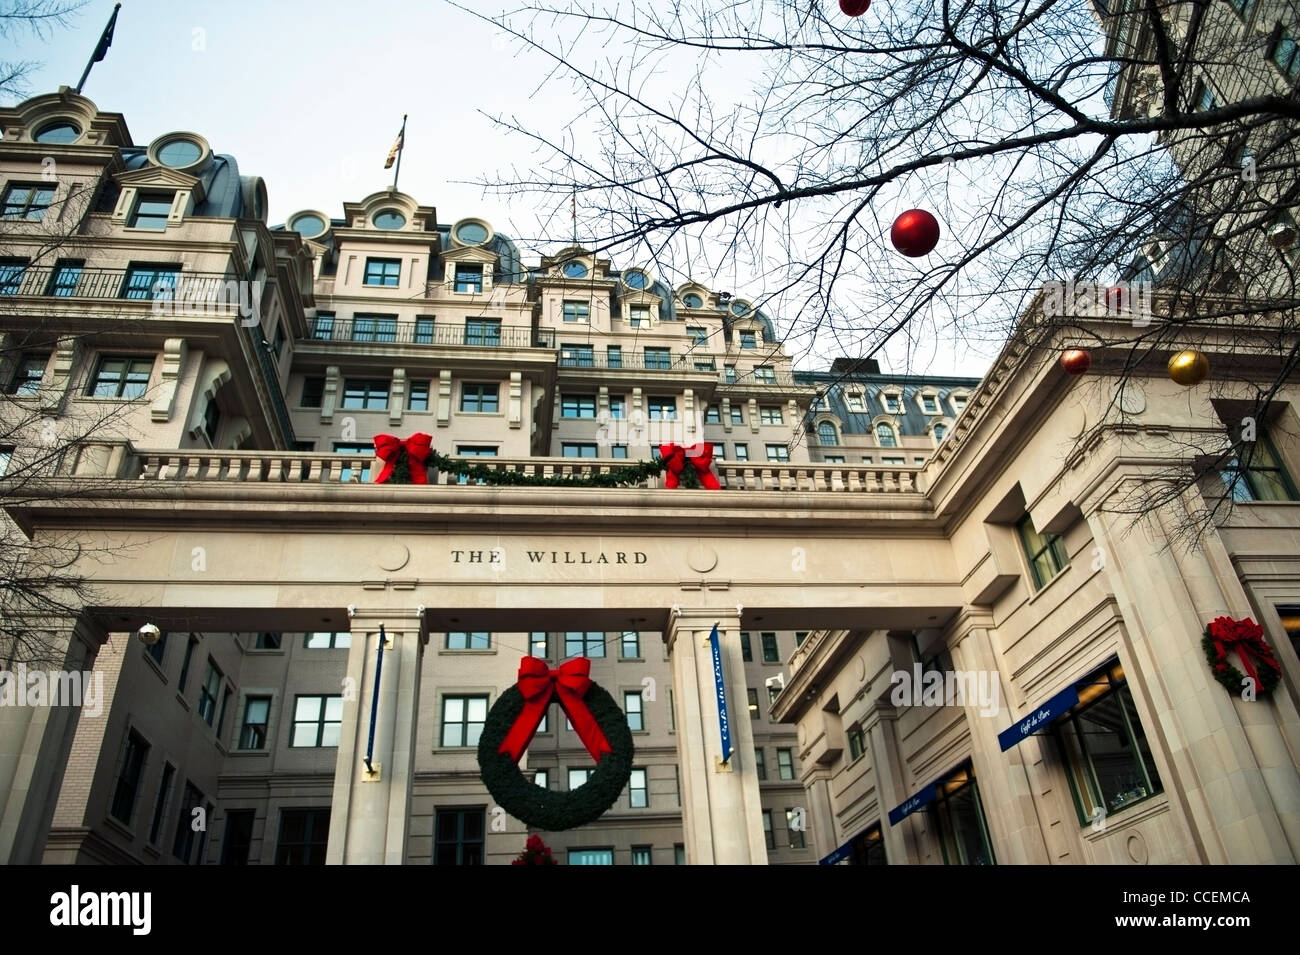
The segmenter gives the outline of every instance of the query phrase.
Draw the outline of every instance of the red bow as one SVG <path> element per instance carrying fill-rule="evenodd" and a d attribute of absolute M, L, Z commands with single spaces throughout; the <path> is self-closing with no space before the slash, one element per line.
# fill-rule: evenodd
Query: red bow
<path fill-rule="evenodd" d="M 384 462 L 383 468 L 376 477 L 373 483 L 386 483 L 390 478 L 402 450 L 406 451 L 410 468 L 411 479 L 413 484 L 428 484 L 426 461 L 432 451 L 432 436 L 425 433 L 415 433 L 408 439 L 399 439 L 395 435 L 381 434 L 375 436 L 374 441 L 377 456 Z"/>
<path fill-rule="evenodd" d="M 721 485 L 710 469 L 713 451 L 712 443 L 698 443 L 689 447 L 684 448 L 676 444 L 666 444 L 660 446 L 661 459 L 667 464 L 667 471 L 664 483 L 666 488 L 673 489 L 679 487 L 679 479 L 688 460 L 697 474 L 701 486 L 706 489 L 720 489 Z"/>
<path fill-rule="evenodd" d="M 596 720 L 582 699 L 593 683 L 589 678 L 590 659 L 580 657 L 568 660 L 555 670 L 550 670 L 542 659 L 529 656 L 521 659 L 517 686 L 526 703 L 497 751 L 507 753 L 517 762 L 531 741 L 546 712 L 552 697 L 557 697 L 560 705 L 572 724 L 575 731 L 595 761 L 599 763 L 603 755 L 612 752 L 612 748 Z"/>
<path fill-rule="evenodd" d="M 1268 646 L 1264 641 L 1262 628 L 1250 618 L 1240 621 L 1227 617 L 1218 617 L 1209 625 L 1208 630 L 1215 647 L 1217 658 L 1222 662 L 1226 662 L 1228 648 L 1236 650 L 1246 672 L 1256 686 L 1261 685 L 1257 673 L 1252 663 L 1251 656 L 1274 669 L 1279 669 Z"/>

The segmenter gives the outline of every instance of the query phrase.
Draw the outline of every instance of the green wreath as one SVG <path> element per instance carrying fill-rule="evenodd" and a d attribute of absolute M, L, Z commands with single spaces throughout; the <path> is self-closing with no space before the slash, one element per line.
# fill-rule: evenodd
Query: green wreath
<path fill-rule="evenodd" d="M 499 751 L 500 745 L 525 706 L 524 696 L 515 685 L 504 691 L 487 714 L 478 745 L 478 760 L 483 781 L 496 802 L 512 816 L 530 826 L 545 831 L 561 831 L 584 825 L 597 819 L 615 803 L 629 780 L 634 756 L 634 745 L 625 714 L 609 693 L 592 682 L 583 699 L 612 748 L 612 752 L 604 756 L 586 782 L 576 790 L 561 793 L 542 788 L 526 778 L 510 755 Z"/>
<path fill-rule="evenodd" d="M 1252 652 L 1260 665 L 1257 669 L 1258 683 L 1255 690 L 1257 696 L 1270 695 L 1281 680 L 1281 667 L 1263 637 L 1263 629 L 1251 619 L 1240 621 L 1221 616 L 1207 626 L 1202 639 L 1202 646 L 1215 679 L 1233 695 L 1241 694 L 1246 674 L 1231 663 L 1226 647 L 1219 637 L 1224 633 L 1245 632 L 1249 638 L 1248 643 L 1237 651 L 1239 655 Z"/>

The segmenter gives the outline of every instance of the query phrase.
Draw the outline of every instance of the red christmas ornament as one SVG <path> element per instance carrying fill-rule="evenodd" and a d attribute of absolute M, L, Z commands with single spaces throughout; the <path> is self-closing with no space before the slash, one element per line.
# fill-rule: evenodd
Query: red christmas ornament
<path fill-rule="evenodd" d="M 910 257 L 919 257 L 929 254 L 937 245 L 940 235 L 940 226 L 933 214 L 921 209 L 910 209 L 899 215 L 893 223 L 890 235 L 892 243 L 899 252 Z"/>
<path fill-rule="evenodd" d="M 1070 349 L 1063 352 L 1059 360 L 1059 364 L 1062 370 L 1071 375 L 1081 375 L 1087 372 L 1091 363 L 1091 357 L 1089 351 L 1082 349 Z"/>
<path fill-rule="evenodd" d="M 870 0 L 839 0 L 839 5 L 842 12 L 849 17 L 857 17 L 863 15 L 868 9 L 870 5 Z"/>

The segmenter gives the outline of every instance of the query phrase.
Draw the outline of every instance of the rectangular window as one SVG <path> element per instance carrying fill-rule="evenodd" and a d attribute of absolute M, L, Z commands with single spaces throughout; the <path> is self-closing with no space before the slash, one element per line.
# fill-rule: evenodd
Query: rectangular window
<path fill-rule="evenodd" d="M 721 419 L 719 406 L 715 404 L 711 404 L 706 407 L 704 419 L 704 423 L 709 424 L 717 424 L 721 423 Z"/>
<path fill-rule="evenodd" d="M 1243 445 L 1238 454 L 1229 459 L 1227 466 L 1220 470 L 1220 474 L 1234 501 L 1288 501 L 1297 499 L 1296 489 L 1282 463 L 1275 447 L 1266 435 L 1260 433 L 1256 442 Z"/>
<path fill-rule="evenodd" d="M 1070 563 L 1060 536 L 1051 534 L 1041 535 L 1035 530 L 1031 516 L 1027 514 L 1017 523 L 1017 529 L 1032 571 L 1035 589 L 1041 589 Z"/>
<path fill-rule="evenodd" d="M 0 295 L 16 295 L 20 293 L 29 260 L 17 258 L 5 257 L 0 259 Z"/>
<path fill-rule="evenodd" d="M 1199 112 L 1209 111 L 1216 108 L 1219 104 L 1215 94 L 1207 81 L 1202 80 L 1197 83 L 1194 111 Z"/>
<path fill-rule="evenodd" d="M 226 818 L 222 842 L 221 864 L 228 866 L 247 866 L 251 848 L 255 815 L 255 810 L 251 809 L 226 810 Z"/>
<path fill-rule="evenodd" d="M 708 338 L 707 330 L 702 327 L 693 327 L 687 326 L 686 331 L 691 340 L 693 345 L 706 345 Z"/>
<path fill-rule="evenodd" d="M 465 413 L 497 413 L 499 408 L 499 385 L 495 383 L 462 383 L 461 390 L 460 412 Z"/>
<path fill-rule="evenodd" d="M 853 412 L 865 412 L 866 408 L 863 393 L 859 391 L 851 391 L 846 393 L 846 409 Z"/>
<path fill-rule="evenodd" d="M 674 864 L 679 865 L 686 865 L 686 854 L 684 844 L 674 844 Z"/>
<path fill-rule="evenodd" d="M 756 333 L 751 330 L 747 331 L 740 331 L 739 335 L 740 345 L 741 349 L 752 349 L 756 348 Z"/>
<path fill-rule="evenodd" d="M 677 415 L 676 399 L 672 397 L 651 397 L 647 399 L 648 415 L 650 420 L 677 420 Z"/>
<path fill-rule="evenodd" d="M 629 808 L 648 808 L 647 771 L 643 769 L 632 769 L 629 781 Z"/>
<path fill-rule="evenodd" d="M 1066 766 L 1081 826 L 1164 791 L 1163 786 L 1121 665 L 1115 663 L 1075 685 L 1081 702 L 1052 726 Z"/>
<path fill-rule="evenodd" d="M 223 677 L 222 672 L 210 656 L 203 684 L 201 685 L 198 703 L 198 714 L 210 727 L 213 725 L 218 695 L 220 691 Z"/>
<path fill-rule="evenodd" d="M 432 344 L 434 341 L 435 327 L 435 319 L 430 317 L 417 317 L 415 321 L 413 340 L 414 344 Z"/>
<path fill-rule="evenodd" d="M 629 307 L 629 323 L 632 328 L 649 328 L 651 323 L 650 306 L 642 305 L 633 305 Z"/>
<path fill-rule="evenodd" d="M 560 344 L 560 365 L 566 367 L 594 367 L 594 347 L 590 345 L 578 344 Z"/>
<path fill-rule="evenodd" d="M 290 746 L 317 748 L 338 746 L 343 708 L 341 695 L 300 695 L 295 697 L 294 719 L 291 731 Z"/>
<path fill-rule="evenodd" d="M 187 779 L 175 829 L 172 850 L 174 857 L 186 864 L 190 864 L 196 842 L 196 833 L 192 825 L 194 818 L 193 810 L 202 804 L 203 794 Z"/>
<path fill-rule="evenodd" d="M 759 718 L 759 710 L 758 693 L 757 689 L 750 686 L 747 690 L 747 702 L 751 720 L 755 720 Z"/>
<path fill-rule="evenodd" d="M 693 364 L 694 370 L 699 371 L 716 372 L 716 366 L 715 360 L 711 358 L 704 358 L 702 359 L 696 359 Z"/>
<path fill-rule="evenodd" d="M 766 452 L 766 459 L 770 462 L 789 462 L 789 457 L 787 445 L 768 444 L 765 446 Z"/>
<path fill-rule="evenodd" d="M 768 663 L 776 663 L 780 662 L 778 643 L 776 633 L 772 632 L 763 632 L 761 635 L 761 641 L 763 662 Z"/>
<path fill-rule="evenodd" d="M 34 184 L 15 184 L 10 185 L 5 191 L 0 217 L 4 219 L 18 219 L 30 221 L 41 221 L 54 198 L 55 190 L 54 185 Z"/>
<path fill-rule="evenodd" d="M 781 693 L 781 688 L 777 686 L 768 686 L 767 691 L 769 699 L 769 706 L 774 703 Z"/>
<path fill-rule="evenodd" d="M 365 266 L 363 284 L 367 286 L 398 287 L 400 278 L 401 263 L 399 259 L 375 258 L 367 257 Z"/>
<path fill-rule="evenodd" d="M 621 641 L 621 656 L 625 659 L 639 659 L 641 655 L 639 635 L 639 631 L 623 631 Z"/>
<path fill-rule="evenodd" d="M 845 464 L 845 456 L 841 455 L 825 455 L 823 459 L 826 464 Z"/>
<path fill-rule="evenodd" d="M 532 632 L 530 639 L 530 654 L 540 659 L 548 659 L 548 634 L 545 632 Z"/>
<path fill-rule="evenodd" d="M 669 369 L 671 366 L 671 352 L 669 348 L 647 347 L 644 350 L 644 360 L 646 369 Z"/>
<path fill-rule="evenodd" d="M 215 447 L 220 424 L 221 414 L 220 408 L 216 401 L 213 399 L 208 401 L 205 407 L 203 421 L 203 429 L 210 445 Z"/>
<path fill-rule="evenodd" d="M 257 650 L 280 650 L 282 643 L 282 634 L 278 632 L 260 632 L 255 635 L 252 649 Z"/>
<path fill-rule="evenodd" d="M 749 459 L 747 444 L 738 442 L 734 446 L 734 457 L 736 461 L 748 461 Z"/>
<path fill-rule="evenodd" d="M 154 356 L 100 356 L 87 391 L 88 396 L 95 398 L 112 398 L 137 399 L 145 395 L 154 363 Z"/>
<path fill-rule="evenodd" d="M 607 367 L 612 368 L 622 368 L 622 353 L 621 346 L 611 345 L 607 347 Z"/>
<path fill-rule="evenodd" d="M 614 865 L 612 849 L 578 849 L 572 848 L 568 850 L 567 865 Z"/>
<path fill-rule="evenodd" d="M 793 809 L 787 808 L 785 812 L 787 829 L 789 837 L 789 847 L 793 849 L 805 849 L 805 834 L 802 828 L 802 822 Z"/>
<path fill-rule="evenodd" d="M 441 739 L 440 745 L 446 747 L 477 747 L 486 717 L 488 708 L 488 696 L 446 696 L 443 700 Z"/>
<path fill-rule="evenodd" d="M 134 730 L 129 730 L 127 737 L 110 810 L 111 815 L 123 823 L 130 825 L 133 816 L 140 780 L 150 746 L 141 735 Z"/>
<path fill-rule="evenodd" d="M 563 321 L 567 323 L 590 323 L 590 309 L 588 303 L 580 301 L 567 300 L 563 301 Z"/>
<path fill-rule="evenodd" d="M 353 317 L 351 340 L 361 342 L 395 343 L 397 339 L 397 316 L 369 315 L 358 314 Z"/>
<path fill-rule="evenodd" d="M 228 685 L 223 692 L 221 704 L 218 711 L 217 722 L 215 731 L 218 741 L 222 738 L 224 731 L 224 719 L 229 707 L 229 703 L 233 694 L 232 688 Z"/>
<path fill-rule="evenodd" d="M 161 776 L 150 825 L 149 842 L 154 845 L 158 844 L 161 837 L 163 823 L 175 773 L 175 767 L 170 763 L 165 763 Z"/>
<path fill-rule="evenodd" d="M 446 637 L 446 650 L 487 650 L 491 648 L 491 632 L 447 632 Z"/>
<path fill-rule="evenodd" d="M 533 781 L 536 786 L 543 789 L 549 789 L 549 774 L 547 769 L 539 769 L 534 771 Z M 539 727 L 539 732 L 543 731 Z"/>
<path fill-rule="evenodd" d="M 428 412 L 429 406 L 430 380 L 425 380 L 409 381 L 407 392 L 407 410 L 415 412 Z"/>
<path fill-rule="evenodd" d="M 328 341 L 333 339 L 335 322 L 335 313 L 319 311 L 312 321 L 311 337 L 315 340 L 323 340 Z"/>
<path fill-rule="evenodd" d="M 484 859 L 485 810 L 480 808 L 467 809 L 436 809 L 435 814 L 435 836 L 433 864 L 461 866 L 483 865 Z"/>
<path fill-rule="evenodd" d="M 342 632 L 304 632 L 303 649 L 346 649 L 351 647 L 351 631 Z"/>
<path fill-rule="evenodd" d="M 325 865 L 331 811 L 328 807 L 311 809 L 281 809 L 275 861 L 275 865 Z"/>
<path fill-rule="evenodd" d="M 56 297 L 70 297 L 76 295 L 83 270 L 84 262 L 79 260 L 65 260 L 61 259 L 55 265 L 46 294 Z"/>
<path fill-rule="evenodd" d="M 760 423 L 763 425 L 776 425 L 783 424 L 783 417 L 782 408 L 778 406 L 764 406 L 760 408 Z"/>
<path fill-rule="evenodd" d="M 610 397 L 609 402 L 610 418 L 618 420 L 624 419 L 626 415 L 625 410 L 626 406 L 624 397 Z"/>
<path fill-rule="evenodd" d="M 887 455 L 882 457 L 882 464 L 888 466 L 901 466 L 905 465 L 905 458 L 901 456 L 891 456 Z"/>
<path fill-rule="evenodd" d="M 780 780 L 787 781 L 795 779 L 795 775 L 793 759 L 793 751 L 789 748 L 777 748 L 778 764 L 778 775 Z"/>
<path fill-rule="evenodd" d="M 1280 29 L 1270 51 L 1270 59 L 1290 80 L 1294 81 L 1300 77 L 1300 49 L 1295 38 L 1285 29 Z"/>
<path fill-rule="evenodd" d="M 764 750 L 762 747 L 756 747 L 754 751 L 756 775 L 759 780 L 764 781 L 767 779 Z M 754 709 L 758 709 L 755 703 Z"/>
<path fill-rule="evenodd" d="M 637 691 L 624 691 L 624 709 L 627 719 L 629 729 L 635 731 L 641 731 L 645 729 L 641 693 Z"/>
<path fill-rule="evenodd" d="M 568 790 L 573 791 L 579 788 L 587 782 L 591 774 L 594 770 L 587 768 L 582 768 L 576 769 L 570 768 L 567 773 L 568 785 Z"/>
<path fill-rule="evenodd" d="M 596 397 L 589 395 L 563 395 L 561 403 L 561 418 L 589 418 L 594 419 L 596 415 Z"/>
<path fill-rule="evenodd" d="M 388 406 L 389 390 L 389 381 L 377 379 L 345 379 L 343 396 L 341 405 L 342 409 L 359 410 L 386 410 Z"/>
<path fill-rule="evenodd" d="M 566 442 L 561 442 L 562 457 L 569 458 L 594 458 L 598 457 L 598 448 L 596 443 Z"/>
<path fill-rule="evenodd" d="M 129 221 L 130 227 L 157 230 L 165 230 L 174 200 L 174 194 L 162 193 L 141 193 L 137 199 L 135 208 Z"/>
<path fill-rule="evenodd" d="M 725 458 L 725 443 L 711 443 L 713 454 L 713 459 L 716 461 L 723 461 Z"/>
<path fill-rule="evenodd" d="M 775 369 L 770 366 L 756 366 L 753 371 L 756 382 L 766 384 L 774 384 L 776 381 Z"/>
<path fill-rule="evenodd" d="M 262 750 L 266 748 L 268 735 L 269 711 L 272 698 L 265 696 L 250 696 L 246 698 L 243 719 L 237 746 L 238 750 Z"/>
<path fill-rule="evenodd" d="M 762 819 L 766 846 L 770 851 L 776 848 L 773 826 L 772 814 L 770 810 L 762 810 Z"/>
<path fill-rule="evenodd" d="M 465 344 L 471 346 L 478 346 L 499 347 L 501 339 L 501 322 L 497 320 L 466 319 L 465 326 Z"/>
<path fill-rule="evenodd" d="M 742 652 L 742 658 L 744 662 L 752 662 L 753 660 L 750 636 L 748 632 L 740 632 L 740 640 Z"/>
<path fill-rule="evenodd" d="M 600 658 L 605 656 L 604 632 L 599 631 L 570 631 L 565 633 L 565 657 L 585 656 L 591 658 Z"/>
<path fill-rule="evenodd" d="M 864 737 L 861 729 L 855 727 L 850 729 L 847 735 L 851 762 L 857 759 L 865 752 L 864 743 Z"/>
<path fill-rule="evenodd" d="M 927 414 L 939 414 L 938 402 L 936 397 L 932 395 L 923 395 L 921 398 L 921 404 L 923 412 Z"/>
<path fill-rule="evenodd" d="M 645 865 L 647 866 L 652 864 L 652 847 L 648 846 L 633 846 L 631 850 L 631 861 L 633 865 Z"/>
<path fill-rule="evenodd" d="M 178 693 L 184 694 L 186 686 L 190 667 L 194 650 L 198 643 L 196 638 L 191 637 L 187 646 L 178 680 Z"/>
<path fill-rule="evenodd" d="M 460 293 L 472 293 L 477 294 L 482 292 L 483 282 L 483 265 L 471 264 L 456 264 L 454 275 L 454 291 Z"/>
<path fill-rule="evenodd" d="M 37 394 L 44 377 L 49 358 L 48 354 L 28 354 L 21 355 L 17 368 L 6 389 L 7 393 L 15 396 L 26 397 Z"/>
<path fill-rule="evenodd" d="M 498 448 L 494 446 L 483 446 L 457 445 L 456 449 L 456 453 L 461 456 L 488 457 L 494 457 L 498 456 Z"/>
<path fill-rule="evenodd" d="M 724 364 L 724 379 L 726 383 L 736 383 L 737 377 L 736 368 L 734 364 Z"/>
<path fill-rule="evenodd" d="M 972 767 L 968 763 L 936 784 L 939 794 L 929 810 L 936 823 L 945 865 L 987 865 L 996 864 Z"/>

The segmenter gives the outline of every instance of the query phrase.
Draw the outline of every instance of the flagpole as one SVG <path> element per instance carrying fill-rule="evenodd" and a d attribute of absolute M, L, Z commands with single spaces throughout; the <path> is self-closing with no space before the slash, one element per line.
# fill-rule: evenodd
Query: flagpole
<path fill-rule="evenodd" d="M 407 118 L 407 114 L 404 114 L 402 126 L 399 135 L 400 148 L 398 149 L 394 179 L 392 191 L 396 192 L 398 187 L 398 182 L 400 175 L 401 158 L 404 151 L 405 143 L 404 135 Z"/>
<path fill-rule="evenodd" d="M 77 85 L 75 92 L 80 95 L 94 63 L 103 59 L 111 42 L 115 23 L 121 6 L 120 2 L 115 4 L 114 8 L 107 25 Z"/>

